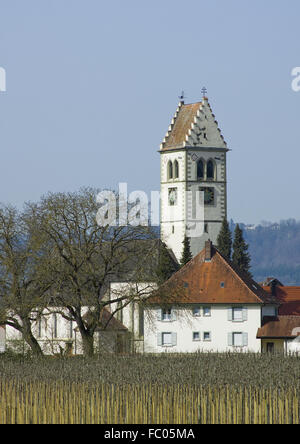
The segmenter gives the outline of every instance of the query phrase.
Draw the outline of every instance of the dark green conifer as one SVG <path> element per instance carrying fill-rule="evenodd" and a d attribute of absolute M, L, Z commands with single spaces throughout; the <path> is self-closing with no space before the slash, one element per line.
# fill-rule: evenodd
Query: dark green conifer
<path fill-rule="evenodd" d="M 250 256 L 248 252 L 248 245 L 245 241 L 243 235 L 242 229 L 237 224 L 235 229 L 233 247 L 232 262 L 243 271 L 251 278 L 250 268 L 251 268 L 250 264 L 251 260 Z"/>
<path fill-rule="evenodd" d="M 172 274 L 179 270 L 179 264 L 173 259 L 167 249 L 166 245 L 162 244 L 159 250 L 159 254 L 157 270 L 156 269 L 158 283 L 160 284 L 164 282 L 171 277 Z"/>
<path fill-rule="evenodd" d="M 225 218 L 224 217 L 222 224 L 217 240 L 217 247 L 220 253 L 224 256 L 229 259 L 231 258 L 232 244 L 232 236 L 227 219 Z"/>
<path fill-rule="evenodd" d="M 181 266 L 183 266 L 187 263 L 193 258 L 190 247 L 190 239 L 186 236 L 185 235 L 183 242 L 183 251 L 181 259 Z"/>

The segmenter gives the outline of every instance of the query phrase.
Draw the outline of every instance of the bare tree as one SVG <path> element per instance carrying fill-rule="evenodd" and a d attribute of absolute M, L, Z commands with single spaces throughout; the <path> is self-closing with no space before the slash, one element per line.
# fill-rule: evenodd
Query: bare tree
<path fill-rule="evenodd" d="M 31 203 L 27 204 L 27 212 L 28 218 L 35 226 L 32 231 L 36 233 L 50 249 L 51 253 L 48 258 L 45 276 L 45 282 L 49 282 L 48 274 L 55 279 L 52 288 L 53 303 L 55 307 L 62 307 L 61 313 L 66 319 L 75 321 L 82 338 L 83 351 L 85 355 L 94 355 L 94 334 L 99 324 L 101 312 L 105 307 L 113 307 L 112 314 L 121 309 L 131 301 L 137 300 L 146 294 L 145 286 L 134 291 L 132 286 L 129 293 L 123 291 L 109 295 L 110 281 L 124 280 L 124 276 L 130 281 L 145 279 L 148 263 L 147 258 L 152 254 L 146 239 L 153 238 L 152 232 L 145 227 L 137 226 L 101 226 L 97 224 L 96 216 L 98 208 L 96 200 L 97 190 L 84 189 L 76 193 L 52 193 L 42 198 L 38 204 Z"/>
<path fill-rule="evenodd" d="M 45 250 L 37 235 L 32 233 L 22 214 L 14 208 L 10 206 L 0 206 L 0 324 L 10 326 L 22 334 L 23 338 L 36 356 L 43 354 L 39 344 L 33 333 L 32 325 L 42 313 L 43 307 L 47 304 L 46 297 L 52 283 L 49 273 L 46 279 L 41 279 L 42 270 L 45 277 L 44 261 L 45 255 Z"/>

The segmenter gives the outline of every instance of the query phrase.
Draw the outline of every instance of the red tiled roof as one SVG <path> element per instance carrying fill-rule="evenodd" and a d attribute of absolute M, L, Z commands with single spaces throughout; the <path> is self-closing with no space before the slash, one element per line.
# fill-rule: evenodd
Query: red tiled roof
<path fill-rule="evenodd" d="M 276 286 L 274 290 L 275 291 L 274 295 L 276 299 L 280 305 L 279 310 L 279 315 L 287 315 L 300 316 L 300 287 Z M 265 291 L 271 294 L 272 290 L 270 287 L 263 287 Z"/>
<path fill-rule="evenodd" d="M 173 127 L 164 144 L 163 149 L 172 147 L 175 148 L 180 145 L 181 145 L 186 141 L 186 137 L 188 132 L 191 127 L 198 110 L 200 109 L 201 102 L 197 102 L 197 103 L 182 105 L 177 116 Z"/>
<path fill-rule="evenodd" d="M 251 304 L 260 304 L 271 302 L 272 298 L 254 281 L 233 266 L 233 264 L 222 256 L 215 247 L 212 247 L 212 257 L 210 262 L 205 261 L 205 249 L 196 256 L 187 264 L 177 272 L 156 291 L 148 300 L 149 304 L 190 303 L 196 303 L 219 304 L 229 303 L 236 304 L 244 303 Z"/>
<path fill-rule="evenodd" d="M 277 317 L 266 317 L 264 318 L 262 327 L 258 329 L 257 338 L 261 339 L 266 338 L 294 338 L 300 334 L 300 316 L 279 316 Z M 294 330 L 299 328 L 299 333 Z"/>

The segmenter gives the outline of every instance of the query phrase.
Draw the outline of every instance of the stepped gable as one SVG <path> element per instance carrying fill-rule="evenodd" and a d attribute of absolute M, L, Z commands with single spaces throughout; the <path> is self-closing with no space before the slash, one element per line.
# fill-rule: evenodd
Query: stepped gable
<path fill-rule="evenodd" d="M 203 148 L 208 147 L 223 148 L 227 148 L 227 145 L 221 133 L 214 115 L 206 97 L 200 102 L 185 105 L 183 101 L 180 102 L 164 139 L 160 147 L 161 151 L 166 151 L 172 149 L 176 149 L 184 147 L 199 147 Z"/>
<path fill-rule="evenodd" d="M 265 304 L 274 302 L 273 296 L 268 293 L 257 283 L 235 267 L 231 262 L 221 255 L 219 251 L 214 247 L 210 241 L 207 241 L 204 249 L 187 264 L 171 276 L 147 301 L 151 304 L 183 304 L 187 303 L 200 304 Z"/>

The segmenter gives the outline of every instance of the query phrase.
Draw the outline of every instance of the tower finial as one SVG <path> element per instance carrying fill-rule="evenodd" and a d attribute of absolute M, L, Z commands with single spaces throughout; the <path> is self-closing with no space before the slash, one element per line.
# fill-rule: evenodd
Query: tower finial
<path fill-rule="evenodd" d="M 182 91 L 181 96 L 178 96 L 178 98 L 179 98 L 181 103 L 184 103 L 184 97 L 185 99 L 184 91 Z"/>
<path fill-rule="evenodd" d="M 207 92 L 207 91 L 206 87 L 203 87 L 201 91 L 203 99 L 204 97 L 205 99 Z"/>

